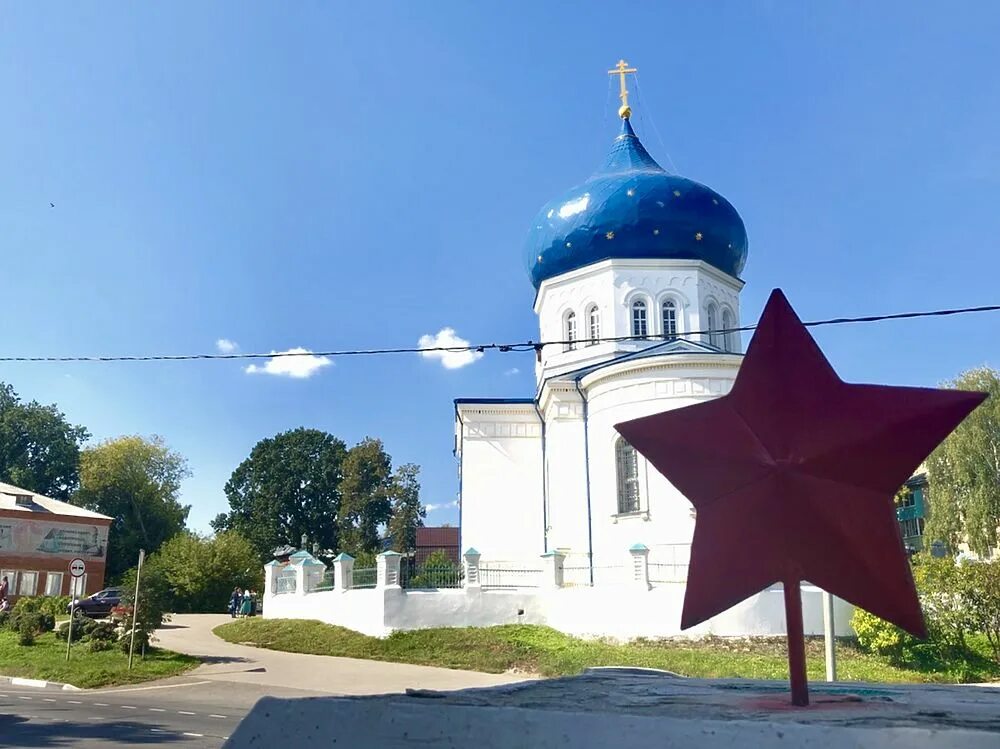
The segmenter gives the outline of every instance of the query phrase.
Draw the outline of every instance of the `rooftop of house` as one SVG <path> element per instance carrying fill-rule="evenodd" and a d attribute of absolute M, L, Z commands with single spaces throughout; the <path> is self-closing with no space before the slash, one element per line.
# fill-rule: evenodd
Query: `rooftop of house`
<path fill-rule="evenodd" d="M 52 498 L 9 484 L 0 482 L 0 510 L 10 510 L 36 514 L 111 520 L 108 516 L 82 508 L 64 501 Z"/>

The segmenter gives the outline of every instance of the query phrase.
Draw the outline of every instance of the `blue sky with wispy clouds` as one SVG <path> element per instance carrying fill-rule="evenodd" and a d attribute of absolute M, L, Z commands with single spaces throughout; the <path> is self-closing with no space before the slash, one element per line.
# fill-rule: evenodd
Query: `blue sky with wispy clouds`
<path fill-rule="evenodd" d="M 134 354 L 412 346 L 422 340 L 486 342 L 538 338 L 520 247 L 537 207 L 599 166 L 614 134 L 616 102 L 605 73 L 622 55 L 640 69 L 633 124 L 656 159 L 724 194 L 741 211 L 750 236 L 743 319 L 754 320 L 772 286 L 782 286 L 804 319 L 996 302 L 1000 228 L 1000 77 L 995 43 L 1000 7 L 991 3 L 594 3 L 145 3 L 105 10 L 68 4 L 9 4 L 0 15 L 0 243 L 0 355 Z M 480 356 L 366 358 L 147 364 L 0 364 L 0 376 L 27 397 L 56 403 L 100 438 L 126 433 L 158 433 L 189 459 L 193 474 L 183 487 L 198 529 L 226 507 L 221 487 L 258 439 L 300 425 L 326 429 L 353 443 L 369 434 L 383 438 L 395 461 L 420 463 L 430 522 L 456 521 L 452 398 L 532 394 L 532 354 L 488 354 Z M 997 315 L 823 329 L 816 334 L 845 378 L 931 386 L 971 366 L 998 361 Z"/>

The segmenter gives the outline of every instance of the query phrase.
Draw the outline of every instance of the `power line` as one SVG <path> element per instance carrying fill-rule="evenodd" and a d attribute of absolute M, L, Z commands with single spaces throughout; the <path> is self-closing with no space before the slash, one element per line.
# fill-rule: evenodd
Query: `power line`
<path fill-rule="evenodd" d="M 755 330 L 757 324 L 739 327 L 713 330 L 687 331 L 671 335 L 657 334 L 602 337 L 594 339 L 552 340 L 535 342 L 530 340 L 510 343 L 491 343 L 450 346 L 351 349 L 321 351 L 294 351 L 263 353 L 214 353 L 192 354 L 80 356 L 0 356 L 0 363 L 35 362 L 125 362 L 223 360 L 257 360 L 308 356 L 333 358 L 337 357 L 424 353 L 455 353 L 496 351 L 500 353 L 538 351 L 547 346 L 558 345 L 635 341 L 658 341 L 676 340 L 701 336 L 723 336 L 727 334 Z M 852 317 L 842 317 L 803 322 L 806 327 L 814 327 L 908 319 L 951 316 L 964 314 L 1000 311 L 1000 305 L 982 306 Z"/>

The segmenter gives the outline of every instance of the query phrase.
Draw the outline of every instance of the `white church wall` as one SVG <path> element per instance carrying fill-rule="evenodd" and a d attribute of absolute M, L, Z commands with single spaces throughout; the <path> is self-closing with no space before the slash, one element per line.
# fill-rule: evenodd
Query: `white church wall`
<path fill-rule="evenodd" d="M 461 542 L 464 549 L 488 546 L 497 558 L 515 559 L 536 558 L 543 544 L 543 521 L 541 425 L 532 404 L 499 404 L 480 407 L 472 405 L 460 408 L 461 503 Z"/>
<path fill-rule="evenodd" d="M 724 637 L 777 636 L 785 634 L 783 596 L 780 585 L 753 596 L 697 627 L 681 631 L 680 620 L 685 587 L 683 583 L 658 585 L 646 590 L 626 584 L 583 587 L 492 590 L 475 588 L 431 590 L 410 590 L 386 588 L 266 596 L 264 607 L 264 618 L 312 619 L 344 627 L 373 636 L 384 637 L 394 631 L 439 627 L 491 626 L 514 623 L 547 625 L 565 633 L 586 638 L 607 637 L 622 640 L 639 638 L 720 636 Z M 823 634 L 822 593 L 808 584 L 802 586 L 804 630 L 807 635 Z M 836 635 L 851 636 L 850 620 L 853 606 L 835 598 Z"/>
<path fill-rule="evenodd" d="M 586 554 L 588 550 L 585 451 L 582 402 L 576 392 L 564 393 L 550 401 L 546 409 L 546 452 L 548 467 L 547 517 L 548 521 L 547 550 L 563 549 L 574 555 Z M 542 547 L 534 551 L 536 556 L 543 552 Z"/>
<path fill-rule="evenodd" d="M 596 373 L 584 379 L 589 401 L 590 458 L 592 515 L 595 561 L 600 564 L 603 557 L 617 558 L 632 544 L 642 543 L 651 548 L 651 561 L 667 563 L 675 556 L 669 545 L 690 543 L 694 527 L 693 509 L 689 501 L 643 458 L 639 457 L 640 493 L 640 513 L 618 515 L 615 446 L 619 435 L 613 427 L 617 423 L 718 397 L 729 391 L 738 368 L 739 357 L 690 355 L 648 360 Z"/>

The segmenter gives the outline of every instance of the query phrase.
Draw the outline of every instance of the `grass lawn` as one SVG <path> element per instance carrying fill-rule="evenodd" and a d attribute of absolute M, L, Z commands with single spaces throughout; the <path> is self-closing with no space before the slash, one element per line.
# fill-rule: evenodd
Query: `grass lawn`
<path fill-rule="evenodd" d="M 497 673 L 518 671 L 550 676 L 573 675 L 591 666 L 636 666 L 663 669 L 692 677 L 788 679 L 787 659 L 784 638 L 741 640 L 712 638 L 696 641 L 666 640 L 635 641 L 627 644 L 577 639 L 543 626 L 509 625 L 481 628 L 446 628 L 398 632 L 382 640 L 344 628 L 307 620 L 247 619 L 220 625 L 213 632 L 227 641 L 285 651 L 390 661 Z M 1000 667 L 984 658 L 974 657 L 962 674 L 941 664 L 921 664 L 911 668 L 899 668 L 879 657 L 863 653 L 848 641 L 841 641 L 837 649 L 839 679 L 881 682 L 924 682 L 985 681 L 1000 678 Z M 819 680 L 825 677 L 822 639 L 813 637 L 807 644 L 809 678 Z"/>
<path fill-rule="evenodd" d="M 158 649 L 148 650 L 145 660 L 136 655 L 132 670 L 128 671 L 128 655 L 117 649 L 92 653 L 87 650 L 87 643 L 74 643 L 70 663 L 66 662 L 66 642 L 56 640 L 52 632 L 37 637 L 33 646 L 22 646 L 18 644 L 16 632 L 0 628 L 0 673 L 6 676 L 23 677 L 69 683 L 82 688 L 90 688 L 139 682 L 177 675 L 199 664 L 198 658 Z"/>

